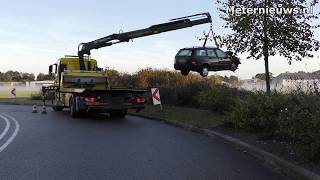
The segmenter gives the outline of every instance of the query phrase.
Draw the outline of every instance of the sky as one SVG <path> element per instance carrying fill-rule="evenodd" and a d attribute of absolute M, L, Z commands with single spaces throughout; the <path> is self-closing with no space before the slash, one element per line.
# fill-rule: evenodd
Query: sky
<path fill-rule="evenodd" d="M 219 17 L 216 5 L 213 0 L 178 0 L 174 1 L 170 0 L 153 1 L 149 0 L 138 0 L 134 1 L 124 0 L 111 1 L 97 0 L 86 1 L 80 0 L 32 0 L 28 1 L 22 0 L 0 0 L 1 5 L 0 18 L 0 73 L 9 70 L 14 70 L 38 74 L 48 72 L 48 66 L 64 55 L 76 55 L 78 44 L 82 42 L 86 42 L 121 31 L 129 31 L 148 27 L 152 25 L 166 22 L 170 19 L 205 12 L 210 12 L 213 18 L 213 29 L 216 33 L 221 35 L 228 31 L 222 28 L 223 22 Z M 203 45 L 195 38 L 209 30 L 209 23 L 199 26 L 137 39 L 132 42 L 119 44 L 92 51 L 92 58 L 97 59 L 100 67 L 110 67 L 123 72 L 134 73 L 140 69 L 148 67 L 155 68 L 162 68 L 173 70 L 174 56 L 180 48 Z M 300 62 L 294 62 L 290 66 L 285 58 L 277 56 L 270 58 L 270 71 L 276 75 L 284 72 L 311 71 L 320 70 L 320 51 L 313 57 Z M 264 72 L 264 64 L 263 60 L 246 59 L 246 54 L 239 54 L 242 63 L 236 72 L 214 72 L 210 74 L 235 75 L 243 79 L 252 78 L 255 74 Z M 320 40 L 320 32 L 318 29 L 315 33 L 316 38 Z"/>

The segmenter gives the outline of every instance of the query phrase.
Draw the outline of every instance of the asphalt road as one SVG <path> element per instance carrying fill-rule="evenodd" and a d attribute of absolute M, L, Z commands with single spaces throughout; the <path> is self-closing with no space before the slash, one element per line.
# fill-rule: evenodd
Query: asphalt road
<path fill-rule="evenodd" d="M 233 146 L 225 143 L 219 139 L 212 139 L 205 136 L 155 121 L 129 116 L 124 119 L 108 119 L 107 116 L 95 115 L 74 119 L 70 118 L 68 112 L 54 112 L 48 109 L 48 114 L 31 114 L 31 106 L 0 105 L 0 180 L 30 179 L 35 180 L 39 179 L 43 180 L 50 179 L 58 180 L 67 179 L 85 180 L 92 179 L 119 179 L 126 180 L 133 179 L 140 180 L 144 179 L 149 180 L 157 179 L 174 180 L 200 180 L 204 179 L 213 180 L 278 180 L 287 178 L 250 156 L 239 151 Z"/>

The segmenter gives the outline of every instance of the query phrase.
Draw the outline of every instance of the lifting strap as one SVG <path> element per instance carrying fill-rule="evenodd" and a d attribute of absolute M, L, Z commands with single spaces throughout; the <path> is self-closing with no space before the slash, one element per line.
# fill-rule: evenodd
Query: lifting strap
<path fill-rule="evenodd" d="M 207 33 L 203 32 L 204 36 L 204 38 L 195 37 L 200 41 L 204 41 L 203 47 L 207 47 L 206 46 L 208 40 L 212 42 L 214 42 L 215 46 L 218 48 L 220 48 L 220 44 L 219 46 L 218 41 L 217 39 L 221 38 L 215 34 L 213 30 L 212 24 L 211 22 L 209 32 Z"/>

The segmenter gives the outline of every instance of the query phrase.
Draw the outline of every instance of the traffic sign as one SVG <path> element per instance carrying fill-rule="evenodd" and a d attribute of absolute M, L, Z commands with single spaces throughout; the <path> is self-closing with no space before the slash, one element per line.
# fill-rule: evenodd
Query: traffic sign
<path fill-rule="evenodd" d="M 160 97 L 159 88 L 152 88 L 151 91 L 153 102 L 154 105 L 161 105 L 161 101 Z"/>
<path fill-rule="evenodd" d="M 16 95 L 16 88 L 13 88 L 11 91 L 11 94 L 15 99 Z"/>

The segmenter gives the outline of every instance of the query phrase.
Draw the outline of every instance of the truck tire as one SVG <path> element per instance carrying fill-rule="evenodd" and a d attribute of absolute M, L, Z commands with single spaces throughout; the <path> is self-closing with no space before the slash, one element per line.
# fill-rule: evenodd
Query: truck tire
<path fill-rule="evenodd" d="M 110 111 L 110 116 L 113 117 L 120 118 L 124 118 L 127 114 L 127 110 L 126 109 L 124 110 L 115 110 L 111 112 Z"/>
<path fill-rule="evenodd" d="M 77 106 L 76 99 L 75 97 L 71 97 L 70 100 L 70 113 L 71 117 L 75 118 L 78 117 L 77 107 L 75 106 Z"/>
<path fill-rule="evenodd" d="M 63 107 L 61 106 L 54 106 L 51 108 L 55 111 L 62 111 L 63 109 Z"/>

